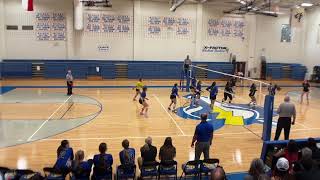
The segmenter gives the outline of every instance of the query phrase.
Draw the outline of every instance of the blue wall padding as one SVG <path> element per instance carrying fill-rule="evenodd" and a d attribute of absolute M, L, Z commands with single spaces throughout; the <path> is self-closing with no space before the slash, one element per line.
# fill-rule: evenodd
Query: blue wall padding
<path fill-rule="evenodd" d="M 267 63 L 266 72 L 267 72 L 267 76 L 272 78 L 273 79 L 280 79 L 284 78 L 283 73 L 283 67 L 286 66 L 290 66 L 291 70 L 291 74 L 290 78 L 292 79 L 299 80 L 304 80 L 307 70 L 306 66 L 300 65 L 302 64 L 297 64 L 277 63 Z"/>

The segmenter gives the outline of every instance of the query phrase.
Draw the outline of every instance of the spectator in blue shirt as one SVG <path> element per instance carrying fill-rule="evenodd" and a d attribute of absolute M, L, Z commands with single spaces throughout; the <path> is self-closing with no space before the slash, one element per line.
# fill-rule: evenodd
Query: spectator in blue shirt
<path fill-rule="evenodd" d="M 109 176 L 112 175 L 112 170 L 113 158 L 111 154 L 106 154 L 107 148 L 107 144 L 105 143 L 101 143 L 99 146 L 99 148 L 100 154 L 94 155 L 93 161 L 94 165 L 93 174 L 93 179 L 104 179 Z"/>
<path fill-rule="evenodd" d="M 204 154 L 204 159 L 209 159 L 209 153 L 210 147 L 212 143 L 213 137 L 213 132 L 214 130 L 213 125 L 207 122 L 207 114 L 201 114 L 201 120 L 200 124 L 197 125 L 193 138 L 191 146 L 193 148 L 195 144 L 195 160 L 199 160 L 202 153 Z"/>
<path fill-rule="evenodd" d="M 129 148 L 129 141 L 126 139 L 122 141 L 122 147 L 124 148 L 119 154 L 120 161 L 122 165 L 131 164 L 135 164 L 135 149 L 131 148 Z"/>
<path fill-rule="evenodd" d="M 90 175 L 93 163 L 93 160 L 91 159 L 87 160 L 89 161 L 84 161 L 84 151 L 80 150 L 78 151 L 77 151 L 75 155 L 75 159 L 72 163 L 72 179 L 75 179 L 80 180 L 78 179 L 84 180 L 88 180 L 90 179 Z"/>
<path fill-rule="evenodd" d="M 134 173 L 135 167 L 135 149 L 131 148 L 129 148 L 129 141 L 126 139 L 122 141 L 122 147 L 124 148 L 119 154 L 119 156 L 123 172 L 123 173 L 127 174 L 131 174 Z"/>
<path fill-rule="evenodd" d="M 74 158 L 73 150 L 74 149 L 70 148 L 69 142 L 67 140 L 63 140 L 57 150 L 57 160 L 54 166 L 54 169 L 59 173 L 60 173 L 65 176 L 66 175 L 71 171 L 71 167 L 72 161 Z"/>

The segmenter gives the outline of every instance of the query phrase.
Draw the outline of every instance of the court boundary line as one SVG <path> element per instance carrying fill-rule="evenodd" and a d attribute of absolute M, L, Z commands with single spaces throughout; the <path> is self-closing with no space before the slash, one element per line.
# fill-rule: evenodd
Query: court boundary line
<path fill-rule="evenodd" d="M 162 108 L 167 114 L 176 126 L 180 131 L 182 134 L 182 135 L 186 135 L 185 134 L 178 124 L 177 123 L 176 121 L 172 116 L 167 110 L 161 102 L 159 98 L 154 94 L 153 93 L 153 97 L 155 97 L 158 102 L 161 106 Z"/>
<path fill-rule="evenodd" d="M 129 136 L 113 137 L 89 138 L 60 138 L 47 138 L 39 140 L 40 141 L 60 141 L 66 139 L 71 140 L 69 141 L 73 141 L 92 140 L 108 140 L 127 139 L 144 139 L 148 136 L 147 135 L 145 136 Z M 153 138 L 158 138 L 173 137 L 193 137 L 193 135 L 188 135 L 184 134 L 186 135 L 154 135 L 156 136 L 148 135 Z M 220 136 L 231 135 L 248 134 L 252 134 L 251 132 L 245 131 L 244 132 L 228 133 L 214 133 L 214 136 Z M 310 128 L 308 129 L 293 129 L 289 132 L 294 132 L 310 130 L 320 130 L 320 128 Z M 252 132 L 258 133 L 261 131 L 254 131 Z M 275 129 L 271 132 L 275 133 Z M 273 141 L 271 138 L 270 141 Z"/>
<path fill-rule="evenodd" d="M 47 118 L 48 119 L 44 121 L 40 126 L 27 140 L 27 142 L 31 141 L 35 134 L 46 124 L 57 111 L 73 96 L 71 95 L 70 95 L 56 110 Z"/>

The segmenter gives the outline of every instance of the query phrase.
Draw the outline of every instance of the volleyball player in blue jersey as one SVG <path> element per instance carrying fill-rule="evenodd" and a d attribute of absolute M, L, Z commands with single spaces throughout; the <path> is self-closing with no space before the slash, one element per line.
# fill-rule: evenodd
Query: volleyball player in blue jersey
<path fill-rule="evenodd" d="M 211 110 L 213 110 L 215 101 L 216 101 L 216 99 L 218 92 L 218 87 L 216 86 L 216 82 L 213 82 L 211 86 L 206 89 L 206 90 L 210 92 L 210 98 L 211 102 L 210 106 Z"/>
<path fill-rule="evenodd" d="M 196 88 L 197 84 L 197 79 L 194 77 L 192 77 L 191 82 L 191 86 L 195 88 Z"/>
<path fill-rule="evenodd" d="M 70 146 L 69 141 L 65 140 L 63 140 L 57 150 L 57 160 L 54 166 L 54 168 L 57 172 L 63 174 L 61 175 L 66 176 L 71 170 L 72 160 L 74 159 L 74 155 L 73 150 Z"/>
<path fill-rule="evenodd" d="M 229 80 L 225 86 L 224 93 L 224 97 L 222 101 L 224 103 L 229 97 L 229 103 L 231 103 L 233 99 L 233 91 L 231 83 L 230 84 Z"/>
<path fill-rule="evenodd" d="M 201 98 L 202 86 L 202 82 L 199 80 L 197 83 L 195 91 L 196 91 L 196 101 L 195 102 L 198 107 L 200 99 Z"/>
<path fill-rule="evenodd" d="M 178 85 L 176 82 L 172 88 L 170 98 L 171 102 L 168 108 L 168 110 L 171 110 L 171 106 L 173 105 L 172 112 L 176 112 L 177 97 L 179 97 L 178 92 Z"/>
<path fill-rule="evenodd" d="M 147 88 L 145 85 L 142 89 L 142 93 L 141 91 L 139 102 L 143 107 L 141 110 L 140 115 L 142 115 L 147 114 L 149 105 L 147 105 L 149 104 L 145 101 L 148 100 L 146 92 L 147 92 Z"/>
<path fill-rule="evenodd" d="M 276 91 L 280 91 L 281 90 L 280 86 L 279 86 L 276 84 L 273 85 L 271 82 L 270 85 L 268 87 L 269 95 L 274 96 L 276 95 Z"/>
<path fill-rule="evenodd" d="M 196 96 L 197 96 L 196 92 L 196 88 L 192 86 L 190 88 L 191 93 L 190 102 L 190 107 L 194 107 L 192 106 L 196 105 Z"/>

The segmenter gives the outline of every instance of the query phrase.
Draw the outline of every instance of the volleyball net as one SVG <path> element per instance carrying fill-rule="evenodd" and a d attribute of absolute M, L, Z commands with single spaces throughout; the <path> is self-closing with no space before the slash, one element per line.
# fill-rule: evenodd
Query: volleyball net
<path fill-rule="evenodd" d="M 70 119 L 70 114 L 67 114 L 71 112 L 74 105 L 74 97 L 70 96 L 68 96 L 70 97 L 66 99 L 56 110 L 49 119 L 50 120 L 63 120 Z"/>
<path fill-rule="evenodd" d="M 250 87 L 254 84 L 256 88 L 256 94 L 255 92 L 256 102 L 258 106 L 263 106 L 265 97 L 269 92 L 268 88 L 270 84 L 267 82 L 250 78 L 244 77 L 244 75 L 240 73 L 232 74 L 233 69 L 227 69 L 223 72 L 215 70 L 202 66 L 191 65 L 190 69 L 185 75 L 186 79 L 185 86 L 188 91 L 191 86 L 195 86 L 200 80 L 203 87 L 210 87 L 214 80 L 219 88 L 219 94 L 224 94 L 224 87 L 228 81 L 232 86 L 233 92 L 225 92 L 231 94 L 238 103 L 248 103 L 252 100 L 249 95 L 250 91 Z"/>

